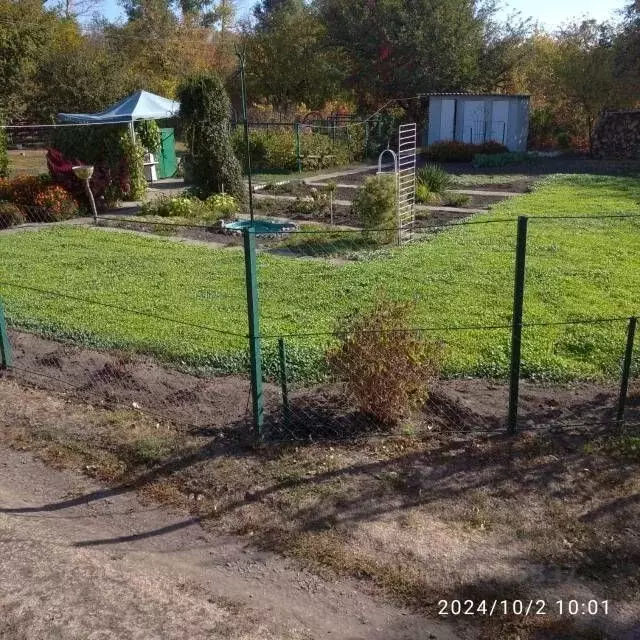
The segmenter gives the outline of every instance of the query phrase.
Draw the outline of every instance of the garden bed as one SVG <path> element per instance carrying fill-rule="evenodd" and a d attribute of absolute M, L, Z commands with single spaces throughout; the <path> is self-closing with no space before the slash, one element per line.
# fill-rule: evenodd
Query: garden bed
<path fill-rule="evenodd" d="M 136 408 L 159 418 L 182 424 L 229 430 L 235 439 L 250 439 L 250 414 L 246 411 L 249 392 L 248 375 L 208 377 L 196 376 L 165 365 L 152 358 L 136 356 L 130 352 L 86 349 L 21 331 L 10 330 L 15 367 L 10 376 L 28 384 L 106 406 Z M 291 421 L 284 421 L 279 386 L 267 383 L 264 387 L 268 434 L 277 440 L 294 438 L 306 440 L 340 439 L 386 431 L 357 410 L 345 397 L 340 384 L 321 385 L 293 390 L 290 395 Z M 505 430 L 508 401 L 508 384 L 498 380 L 463 379 L 438 381 L 422 411 L 411 420 L 411 432 L 418 437 L 438 433 L 465 432 L 499 432 Z M 521 427 L 529 429 L 582 425 L 601 429 L 614 424 L 618 397 L 618 387 L 594 384 L 545 385 L 522 381 L 520 407 Z M 634 382 L 625 416 L 628 424 L 640 426 L 640 384 Z"/>

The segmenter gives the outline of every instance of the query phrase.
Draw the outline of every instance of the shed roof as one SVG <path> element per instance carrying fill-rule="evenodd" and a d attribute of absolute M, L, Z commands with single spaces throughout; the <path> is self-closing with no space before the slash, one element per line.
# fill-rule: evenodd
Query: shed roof
<path fill-rule="evenodd" d="M 58 121 L 72 123 L 91 123 L 132 122 L 138 120 L 163 119 L 177 116 L 181 105 L 175 101 L 142 90 L 134 93 L 103 111 L 95 114 L 58 113 Z"/>
<path fill-rule="evenodd" d="M 448 97 L 452 96 L 459 97 L 484 97 L 507 98 L 530 98 L 530 94 L 508 94 L 492 93 L 470 92 L 433 92 L 431 93 L 422 94 L 423 97 Z"/>

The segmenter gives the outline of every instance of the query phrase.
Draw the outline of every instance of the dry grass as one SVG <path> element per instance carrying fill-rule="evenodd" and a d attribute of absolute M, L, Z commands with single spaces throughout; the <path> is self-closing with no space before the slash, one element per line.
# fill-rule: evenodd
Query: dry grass
<path fill-rule="evenodd" d="M 572 434 L 477 437 L 390 438 L 358 444 L 293 446 L 249 450 L 222 439 L 151 420 L 135 411 L 113 411 L 82 405 L 0 380 L 0 404 L 9 410 L 0 419 L 1 438 L 15 446 L 31 449 L 51 464 L 85 471 L 106 482 L 132 485 L 145 500 L 183 506 L 200 515 L 208 528 L 248 536 L 258 545 L 295 558 L 321 573 L 354 576 L 394 600 L 436 616 L 438 599 L 591 598 L 615 600 L 619 615 L 586 626 L 549 615 L 544 619 L 473 619 L 486 638 L 570 638 L 619 637 L 624 625 L 640 615 L 640 582 L 635 568 L 640 558 L 640 544 L 635 533 L 640 519 L 640 456 L 632 441 Z"/>
<path fill-rule="evenodd" d="M 39 150 L 24 150 L 20 151 L 14 150 L 8 151 L 9 161 L 9 176 L 14 177 L 18 175 L 37 175 L 48 172 L 46 157 L 46 149 Z"/>

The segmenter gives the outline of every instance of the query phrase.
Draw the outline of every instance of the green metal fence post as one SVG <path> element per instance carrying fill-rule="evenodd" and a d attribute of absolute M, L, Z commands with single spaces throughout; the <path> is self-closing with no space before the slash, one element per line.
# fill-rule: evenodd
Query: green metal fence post
<path fill-rule="evenodd" d="M 0 368 L 5 370 L 11 367 L 13 363 L 11 346 L 9 340 L 3 302 L 0 298 Z"/>
<path fill-rule="evenodd" d="M 255 229 L 252 227 L 243 231 L 245 265 L 246 275 L 247 309 L 248 314 L 251 378 L 251 389 L 254 426 L 259 438 L 263 440 L 264 408 L 262 377 L 262 368 L 261 345 L 259 318 L 259 302 L 257 280 L 257 266 L 255 240 Z"/>
<path fill-rule="evenodd" d="M 279 348 L 279 363 L 282 398 L 285 422 L 288 422 L 290 415 L 290 408 L 288 394 L 288 377 L 286 353 L 286 348 L 284 338 L 279 338 L 278 344 Z"/>
<path fill-rule="evenodd" d="M 298 172 L 302 172 L 301 146 L 300 135 L 300 124 L 295 122 L 295 135 L 296 155 Z"/>
<path fill-rule="evenodd" d="M 626 346 L 622 370 L 621 384 L 616 423 L 619 429 L 624 425 L 624 415 L 626 406 L 633 355 L 635 336 L 637 325 L 637 317 L 631 317 L 628 324 Z"/>
<path fill-rule="evenodd" d="M 521 361 L 522 328 L 525 279 L 526 256 L 528 216 L 518 216 L 516 255 L 512 326 L 511 355 L 508 424 L 509 431 L 514 434 L 517 430 L 517 426 Z"/>

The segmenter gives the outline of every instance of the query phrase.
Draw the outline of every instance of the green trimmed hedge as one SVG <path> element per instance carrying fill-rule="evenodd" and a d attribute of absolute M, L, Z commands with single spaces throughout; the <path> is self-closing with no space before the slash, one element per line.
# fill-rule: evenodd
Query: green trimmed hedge
<path fill-rule="evenodd" d="M 362 158 L 364 153 L 364 137 L 360 127 L 355 127 L 347 133 L 346 130 L 342 130 L 339 138 L 334 141 L 332 136 L 327 134 L 307 131 L 301 126 L 300 139 L 300 149 L 302 169 L 308 171 L 343 166 Z M 258 172 L 296 171 L 298 168 L 296 146 L 296 135 L 293 129 L 269 130 L 265 129 L 253 129 L 249 135 L 252 170 Z M 233 131 L 232 138 L 235 154 L 242 161 L 246 171 L 246 153 L 243 127 L 238 127 Z"/>

